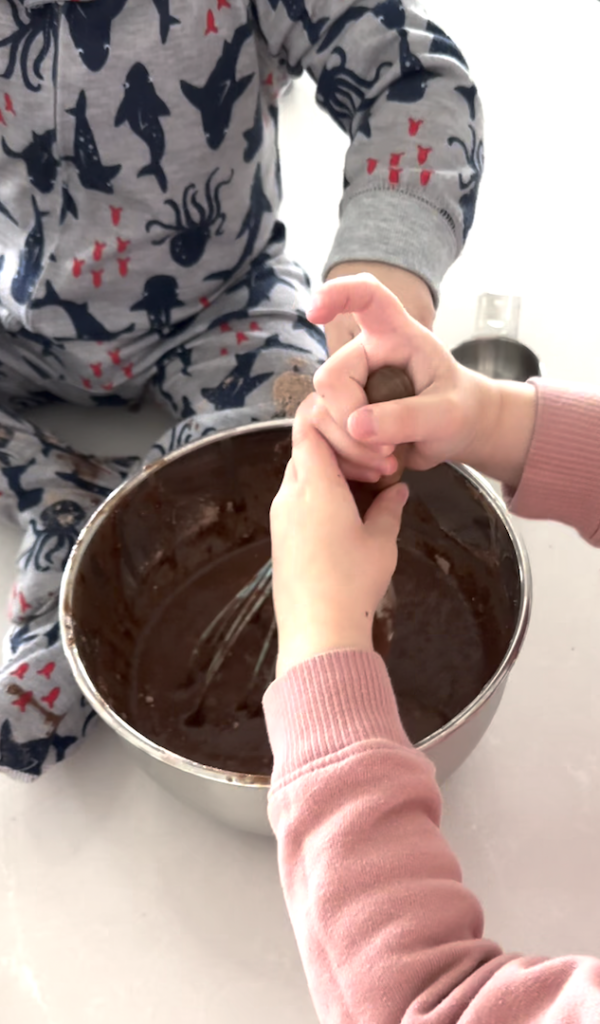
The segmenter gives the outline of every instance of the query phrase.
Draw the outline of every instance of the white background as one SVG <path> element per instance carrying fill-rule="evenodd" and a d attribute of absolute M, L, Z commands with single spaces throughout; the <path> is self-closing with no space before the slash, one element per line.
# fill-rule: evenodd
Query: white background
<path fill-rule="evenodd" d="M 303 1024 L 315 1020 L 278 884 L 274 843 L 227 830 L 179 805 L 134 767 L 110 731 L 98 725 L 80 754 L 30 787 L 0 778 L 0 1018 L 4 1024 L 130 1024 L 160 1022 L 227 1024 Z M 495 4 L 474 0 L 433 0 L 427 10 L 456 40 L 469 60 L 486 109 L 487 163 L 476 222 L 465 252 L 445 280 L 436 331 L 451 346 L 471 334 L 478 294 L 485 290 L 514 291 L 522 296 L 520 338 L 537 351 L 549 376 L 600 381 L 600 344 L 597 309 L 600 221 L 597 196 L 600 5 L 596 0 L 507 0 Z M 597 641 L 600 606 L 600 556 L 565 528 L 552 524 L 520 523 L 534 569 L 534 613 L 528 639 L 493 725 L 473 756 L 445 786 L 444 829 L 463 865 L 466 880 L 485 904 L 487 934 L 512 950 L 537 954 L 600 953 L 600 908 L 597 865 L 600 840 L 600 655 Z M 311 82 L 302 81 L 286 99 L 281 128 L 290 250 L 317 277 L 335 229 L 345 140 L 313 106 Z M 83 450 L 143 452 L 165 424 L 157 413 L 92 415 L 54 411 L 44 420 Z M 8 597 L 19 536 L 5 527 L 0 534 L 0 598 Z"/>

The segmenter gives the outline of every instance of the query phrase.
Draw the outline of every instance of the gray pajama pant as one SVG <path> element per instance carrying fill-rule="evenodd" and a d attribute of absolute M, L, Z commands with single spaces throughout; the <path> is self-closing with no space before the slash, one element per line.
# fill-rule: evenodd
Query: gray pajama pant
<path fill-rule="evenodd" d="M 103 460 L 82 455 L 28 423 L 26 409 L 54 399 L 85 406 L 134 402 L 144 398 L 157 403 L 173 416 L 174 427 L 153 446 L 144 463 L 214 431 L 287 414 L 273 393 L 273 384 L 283 372 L 312 374 L 325 356 L 323 337 L 302 315 L 308 297 L 306 275 L 283 255 L 283 242 L 273 241 L 242 278 L 174 332 L 171 324 L 129 368 L 124 356 L 112 341 L 44 345 L 43 339 L 23 332 L 17 338 L 0 329 L 0 515 L 21 525 L 25 535 L 11 599 L 11 628 L 4 644 L 4 663 L 0 672 L 0 770 L 31 780 L 76 749 L 93 715 L 72 678 L 60 642 L 57 611 L 60 580 L 73 542 L 97 505 L 137 467 L 138 459 Z M 169 320 L 169 297 L 166 293 L 161 322 Z"/>

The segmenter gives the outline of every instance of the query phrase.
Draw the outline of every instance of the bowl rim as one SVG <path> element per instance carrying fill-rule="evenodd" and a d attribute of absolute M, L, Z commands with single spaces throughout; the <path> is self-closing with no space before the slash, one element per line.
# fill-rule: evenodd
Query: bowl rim
<path fill-rule="evenodd" d="M 78 569 L 87 548 L 99 527 L 119 503 L 124 495 L 134 490 L 165 466 L 197 450 L 236 436 L 275 430 L 291 430 L 293 420 L 284 418 L 242 425 L 209 435 L 166 454 L 144 466 L 132 477 L 123 482 L 99 505 L 81 531 L 71 551 L 62 576 L 59 598 L 59 621 L 62 644 L 71 670 L 83 695 L 98 716 L 123 739 L 156 760 L 193 775 L 231 785 L 264 789 L 270 786 L 270 776 L 235 772 L 202 764 L 169 750 L 140 733 L 122 718 L 117 713 L 99 692 L 89 676 L 77 649 L 72 611 L 74 586 Z M 416 744 L 416 748 L 426 753 L 459 729 L 465 720 L 478 712 L 509 673 L 523 644 L 530 618 L 532 584 L 530 562 L 525 548 L 513 524 L 505 504 L 485 476 L 465 465 L 449 462 L 450 466 L 477 488 L 498 516 L 508 535 L 516 555 L 520 589 L 520 601 L 514 630 L 505 654 L 495 672 L 473 700 L 445 725 Z"/>

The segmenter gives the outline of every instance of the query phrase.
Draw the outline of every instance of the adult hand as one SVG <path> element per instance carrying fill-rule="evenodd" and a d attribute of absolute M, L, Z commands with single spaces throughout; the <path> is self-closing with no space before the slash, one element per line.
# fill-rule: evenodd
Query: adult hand
<path fill-rule="evenodd" d="M 408 495 L 407 486 L 400 484 L 378 494 L 363 521 L 331 447 L 310 422 L 316 395 L 310 395 L 296 414 L 293 430 L 293 452 L 280 489 L 271 507 L 271 526 L 273 569 L 273 594 L 279 641 L 278 676 L 294 665 L 318 654 L 340 649 L 372 650 L 372 630 L 374 613 L 386 591 L 397 562 L 397 540 L 402 510 Z"/>

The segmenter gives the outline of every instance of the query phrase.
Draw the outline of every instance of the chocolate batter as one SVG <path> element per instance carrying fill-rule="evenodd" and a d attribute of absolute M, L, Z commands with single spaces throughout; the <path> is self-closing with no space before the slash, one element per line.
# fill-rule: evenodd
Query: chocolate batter
<path fill-rule="evenodd" d="M 202 630 L 269 557 L 268 511 L 289 454 L 289 428 L 277 426 L 212 444 L 179 457 L 129 491 L 99 529 L 86 551 L 74 594 L 76 639 L 89 675 L 120 717 L 162 746 L 204 764 L 234 772 L 269 776 L 272 763 L 261 706 L 262 693 L 273 677 L 274 649 L 253 686 L 252 673 L 273 615 L 270 599 L 247 628 L 207 693 L 204 684 L 206 660 L 197 643 Z M 404 515 L 398 566 L 393 582 L 397 601 L 393 637 L 388 649 L 382 629 L 375 640 L 387 662 L 405 728 L 415 743 L 449 722 L 474 699 L 498 667 L 515 629 L 519 596 L 518 572 L 507 532 L 473 487 L 454 468 L 443 466 L 427 473 L 405 475 L 412 493 Z M 364 488 L 355 488 L 359 508 L 371 500 Z"/>

